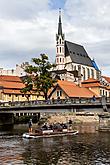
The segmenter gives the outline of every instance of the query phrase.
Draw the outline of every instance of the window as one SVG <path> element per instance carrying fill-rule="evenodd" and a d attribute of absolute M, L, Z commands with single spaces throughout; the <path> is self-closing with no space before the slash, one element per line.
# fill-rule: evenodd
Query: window
<path fill-rule="evenodd" d="M 58 46 L 57 48 L 57 54 L 58 52 Z"/>
<path fill-rule="evenodd" d="M 9 94 L 9 97 L 11 97 L 11 94 Z"/>
<path fill-rule="evenodd" d="M 24 97 L 24 94 L 21 96 Z"/>
<path fill-rule="evenodd" d="M 86 79 L 85 68 L 83 66 L 83 80 L 85 80 Z"/>
<path fill-rule="evenodd" d="M 102 90 L 100 90 L 100 96 L 102 96 Z"/>
<path fill-rule="evenodd" d="M 103 91 L 103 97 L 104 95 L 104 89 Z"/>
<path fill-rule="evenodd" d="M 60 61 L 61 63 L 61 59 L 60 57 Z"/>
<path fill-rule="evenodd" d="M 94 77 L 94 71 L 95 70 L 91 69 L 91 75 L 93 79 Z"/>
<path fill-rule="evenodd" d="M 59 61 L 57 57 L 57 59 L 57 64 Z"/>
<path fill-rule="evenodd" d="M 60 48 L 60 54 L 61 52 L 61 46 Z"/>
<path fill-rule="evenodd" d="M 90 78 L 90 71 L 88 67 L 87 70 L 88 78 Z"/>
<path fill-rule="evenodd" d="M 18 97 L 18 95 L 15 96 Z"/>
<path fill-rule="evenodd" d="M 62 91 L 60 89 L 60 96 L 62 96 Z"/>
<path fill-rule="evenodd" d="M 61 43 L 61 38 L 60 40 L 60 45 Z"/>
<path fill-rule="evenodd" d="M 62 90 L 58 90 L 57 93 L 57 97 L 61 97 L 62 95 Z"/>

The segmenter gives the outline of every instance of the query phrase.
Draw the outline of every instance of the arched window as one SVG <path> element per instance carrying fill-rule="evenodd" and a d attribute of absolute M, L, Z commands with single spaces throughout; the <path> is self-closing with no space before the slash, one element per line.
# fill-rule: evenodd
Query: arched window
<path fill-rule="evenodd" d="M 58 46 L 57 48 L 57 54 L 58 52 Z"/>
<path fill-rule="evenodd" d="M 61 59 L 60 57 L 60 61 L 61 63 Z"/>
<path fill-rule="evenodd" d="M 60 48 L 60 54 L 61 52 L 61 46 Z"/>
<path fill-rule="evenodd" d="M 61 38 L 60 40 L 60 45 L 61 43 Z"/>

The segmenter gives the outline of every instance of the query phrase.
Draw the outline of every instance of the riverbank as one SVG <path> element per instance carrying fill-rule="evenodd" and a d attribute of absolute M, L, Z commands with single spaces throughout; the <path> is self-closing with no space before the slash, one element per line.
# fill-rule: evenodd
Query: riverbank
<path fill-rule="evenodd" d="M 97 114 L 93 113 L 87 113 L 81 112 L 79 113 L 72 113 L 58 114 L 54 114 L 50 115 L 47 121 L 49 123 L 58 123 L 56 122 L 62 123 L 66 123 L 70 120 L 73 120 L 71 121 L 75 124 L 79 124 L 84 123 L 82 124 L 87 123 L 97 123 L 99 122 L 99 118 Z"/>

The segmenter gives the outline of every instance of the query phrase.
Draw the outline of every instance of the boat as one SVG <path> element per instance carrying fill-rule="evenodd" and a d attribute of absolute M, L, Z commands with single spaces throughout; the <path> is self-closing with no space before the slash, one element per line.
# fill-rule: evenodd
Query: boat
<path fill-rule="evenodd" d="M 25 133 L 23 134 L 23 138 L 31 139 L 42 138 L 56 137 L 59 136 L 69 136 L 78 134 L 78 132 L 79 131 L 75 130 L 62 129 L 62 131 L 57 131 L 59 130 L 55 131 L 57 130 L 53 131 L 55 130 L 38 130 L 34 132 L 30 133 Z"/>

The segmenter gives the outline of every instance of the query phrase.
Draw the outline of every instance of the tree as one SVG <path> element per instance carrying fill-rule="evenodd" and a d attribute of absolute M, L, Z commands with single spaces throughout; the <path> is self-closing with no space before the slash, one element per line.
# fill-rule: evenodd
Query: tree
<path fill-rule="evenodd" d="M 51 64 L 48 60 L 48 56 L 44 54 L 40 54 L 40 58 L 32 58 L 32 63 L 33 61 L 34 65 L 30 65 L 26 66 L 25 71 L 27 72 L 27 76 L 25 78 L 23 82 L 25 83 L 26 87 L 21 90 L 25 92 L 25 93 L 33 90 L 37 92 L 38 95 L 43 95 L 46 101 L 48 97 L 48 95 L 49 89 L 55 85 L 53 84 L 57 81 L 56 80 L 52 78 L 51 71 L 50 73 L 51 68 L 55 67 L 55 64 Z"/>

